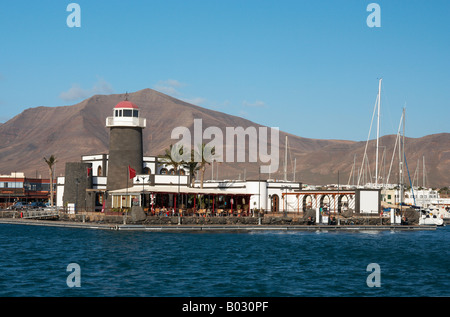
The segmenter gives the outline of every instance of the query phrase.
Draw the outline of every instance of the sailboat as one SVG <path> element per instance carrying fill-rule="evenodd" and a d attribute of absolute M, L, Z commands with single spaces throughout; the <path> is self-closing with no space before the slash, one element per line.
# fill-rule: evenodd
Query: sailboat
<path fill-rule="evenodd" d="M 421 209 L 420 212 L 419 221 L 419 225 L 431 225 L 442 226 L 444 225 L 444 221 L 442 213 L 440 216 L 438 214 L 434 213 L 428 208 L 426 209 Z"/>
<path fill-rule="evenodd" d="M 403 111 L 401 123 L 403 120 L 403 139 L 399 145 L 399 154 L 400 152 L 400 146 L 402 149 L 402 151 L 399 169 L 400 171 L 400 178 L 399 182 L 400 190 L 400 197 L 401 201 L 400 206 L 403 207 L 404 187 L 403 181 L 404 179 L 404 172 L 403 170 L 405 165 L 409 175 L 408 165 L 407 164 L 405 152 L 405 107 Z M 435 214 L 434 214 L 428 209 L 420 208 L 418 212 L 419 212 L 419 225 L 430 225 L 443 226 L 444 222 L 443 217 L 439 217 Z M 412 190 L 414 196 L 413 185 L 409 176 L 410 185 Z"/>
<path fill-rule="evenodd" d="M 377 98 L 375 104 L 374 110 L 367 140 L 366 144 L 363 158 L 357 181 L 357 188 L 360 184 L 360 182 L 364 176 L 364 170 L 365 164 L 369 166 L 367 154 L 367 150 L 373 122 L 374 115 L 377 109 L 377 128 L 376 147 L 375 170 L 375 183 L 372 182 L 372 175 L 370 175 L 370 181 L 366 186 L 374 188 L 379 188 L 380 186 L 378 182 L 379 180 L 379 161 L 378 163 L 379 157 L 379 142 L 380 120 L 381 96 L 381 88 L 382 80 L 380 77 L 379 81 Z M 370 173 L 370 167 L 369 169 L 369 175 Z"/>
<path fill-rule="evenodd" d="M 372 182 L 373 178 L 369 174 L 370 180 L 366 187 L 377 188 L 387 187 L 389 182 L 389 178 L 398 143 L 399 167 L 399 180 L 398 184 L 399 208 L 397 211 L 401 212 L 401 221 L 398 221 L 400 216 L 395 216 L 395 209 L 391 209 L 391 221 L 394 223 L 407 223 L 407 219 L 405 217 L 405 211 L 403 201 L 404 195 L 404 170 L 406 162 L 405 149 L 405 107 L 403 110 L 397 134 L 397 138 L 395 143 L 388 175 L 385 181 L 383 176 L 383 182 L 379 182 L 380 178 L 379 167 L 379 139 L 380 119 L 381 97 L 381 87 L 382 79 L 379 79 L 378 92 L 368 136 L 362 163 L 359 173 L 357 187 L 364 177 L 364 168 L 369 166 L 367 152 L 372 126 L 376 111 L 377 111 L 377 130 L 376 147 L 375 170 L 374 182 Z M 423 208 L 419 210 L 419 225 L 443 225 L 444 223 L 443 219 L 430 211 Z M 401 135 L 401 128 L 403 128 L 403 135 Z M 352 167 L 352 174 L 353 172 L 355 167 Z M 368 169 L 370 174 L 370 167 Z"/>
<path fill-rule="evenodd" d="M 404 174 L 403 169 L 405 164 L 409 175 L 408 165 L 407 164 L 405 152 L 405 109 L 404 107 L 402 116 L 403 122 L 403 138 L 401 146 L 402 148 L 402 152 L 400 164 L 400 188 L 401 206 L 403 206 L 404 189 L 403 180 Z M 443 226 L 444 222 L 443 217 L 439 217 L 435 214 L 433 214 L 429 209 L 419 208 L 419 225 L 430 225 Z M 413 185 L 410 176 L 409 179 L 411 188 L 414 196 Z M 400 152 L 400 146 L 399 149 Z"/>

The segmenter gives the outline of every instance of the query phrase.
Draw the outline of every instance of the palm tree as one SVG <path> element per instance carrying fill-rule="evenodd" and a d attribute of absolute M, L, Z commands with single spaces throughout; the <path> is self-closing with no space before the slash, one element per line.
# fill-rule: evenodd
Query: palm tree
<path fill-rule="evenodd" d="M 44 160 L 48 166 L 49 170 L 50 178 L 50 191 L 51 195 L 50 200 L 51 207 L 53 207 L 53 176 L 53 167 L 57 161 L 55 156 L 53 155 L 51 155 L 48 160 L 45 156 L 44 159 Z"/>
<path fill-rule="evenodd" d="M 166 163 L 166 165 L 172 166 L 176 172 L 180 166 L 184 166 L 189 167 L 190 175 L 194 175 L 195 171 L 200 170 L 201 172 L 201 188 L 203 188 L 204 176 L 205 171 L 207 165 L 210 165 L 215 154 L 215 147 L 207 147 L 204 143 L 200 146 L 202 147 L 198 146 L 197 151 L 192 150 L 191 155 L 191 162 L 181 161 L 177 161 L 172 155 L 172 147 L 174 146 L 170 145 L 169 149 L 165 149 L 165 153 L 159 156 L 160 159 Z M 181 157 L 183 154 L 183 147 L 181 144 L 178 148 L 173 150 L 178 152 Z M 202 161 L 197 161 L 193 158 L 200 158 Z M 191 187 L 193 183 L 191 178 Z M 211 153 L 211 156 L 206 154 Z M 199 151 L 201 147 L 201 152 Z"/>
<path fill-rule="evenodd" d="M 173 167 L 175 171 L 178 171 L 179 167 L 184 163 L 181 161 L 176 160 L 172 155 L 172 153 L 173 145 L 170 145 L 169 149 L 164 149 L 165 153 L 162 155 L 158 156 L 166 165 L 171 166 Z M 179 146 L 178 149 L 174 149 L 181 155 L 183 154 L 183 146 Z"/>
<path fill-rule="evenodd" d="M 201 154 L 197 152 L 197 156 L 201 159 L 199 168 L 198 168 L 201 172 L 201 188 L 203 188 L 204 177 L 205 169 L 206 171 L 206 166 L 211 164 L 213 157 L 215 154 L 215 147 L 208 147 L 203 143 L 201 146 Z M 204 155 L 207 153 L 210 152 L 212 157 L 208 157 Z"/>
<path fill-rule="evenodd" d="M 194 158 L 195 153 L 193 149 L 191 151 L 191 160 L 187 162 L 183 162 L 183 166 L 189 170 L 189 174 L 191 178 L 191 187 L 195 186 L 194 185 L 195 179 L 195 172 L 199 170 L 200 168 L 200 166 L 198 166 L 198 162 L 195 161 Z"/>

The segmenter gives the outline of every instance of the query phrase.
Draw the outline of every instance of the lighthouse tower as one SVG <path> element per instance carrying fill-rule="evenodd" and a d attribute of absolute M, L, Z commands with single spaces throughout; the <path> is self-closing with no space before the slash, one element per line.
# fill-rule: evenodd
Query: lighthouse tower
<path fill-rule="evenodd" d="M 142 132 L 146 125 L 146 119 L 140 117 L 140 111 L 138 107 L 127 99 L 120 102 L 113 108 L 113 117 L 106 117 L 106 127 L 110 128 L 110 139 L 109 150 L 108 167 L 107 190 L 122 189 L 132 184 L 129 180 L 128 171 L 129 166 L 135 170 L 137 174 L 142 173 L 143 167 L 143 141 Z"/>

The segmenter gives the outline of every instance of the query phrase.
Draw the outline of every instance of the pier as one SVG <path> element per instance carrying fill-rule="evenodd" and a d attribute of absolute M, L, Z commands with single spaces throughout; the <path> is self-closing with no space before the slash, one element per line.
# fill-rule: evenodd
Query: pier
<path fill-rule="evenodd" d="M 89 229 L 110 230 L 121 231 L 135 231 L 158 232 L 238 232 L 272 231 L 293 232 L 299 231 L 310 232 L 363 232 L 386 231 L 407 231 L 436 230 L 438 226 L 432 225 L 333 225 L 207 225 L 203 224 L 199 225 L 179 225 L 175 224 L 165 225 L 120 224 L 87 222 L 57 221 L 30 218 L 0 218 L 0 224 L 30 225 L 59 227 Z"/>

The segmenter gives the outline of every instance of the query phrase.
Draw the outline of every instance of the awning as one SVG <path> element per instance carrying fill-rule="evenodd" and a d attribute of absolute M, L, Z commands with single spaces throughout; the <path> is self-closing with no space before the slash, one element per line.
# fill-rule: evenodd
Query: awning
<path fill-rule="evenodd" d="M 244 192 L 243 193 L 242 188 L 205 188 L 201 188 L 193 187 L 195 188 L 180 186 L 154 186 L 144 185 L 146 186 L 138 185 L 134 185 L 133 187 L 114 190 L 109 191 L 109 195 L 131 195 L 144 193 L 169 193 L 178 194 L 176 193 L 185 194 L 202 194 L 209 195 L 207 194 L 222 195 L 252 195 L 252 193 Z"/>

